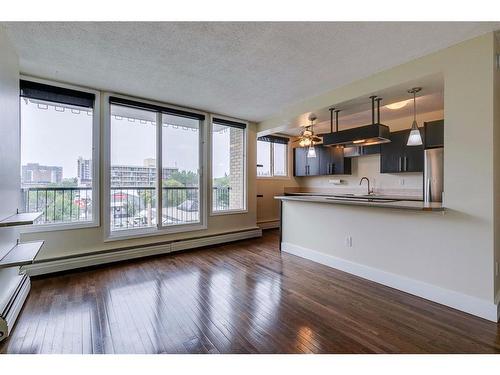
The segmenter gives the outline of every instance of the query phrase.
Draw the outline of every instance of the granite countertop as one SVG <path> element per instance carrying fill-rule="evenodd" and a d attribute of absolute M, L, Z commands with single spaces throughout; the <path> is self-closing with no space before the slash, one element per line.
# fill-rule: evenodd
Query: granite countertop
<path fill-rule="evenodd" d="M 350 196 L 336 196 L 336 197 L 329 195 L 312 195 L 308 194 L 277 196 L 274 198 L 283 201 L 297 201 L 317 203 L 336 204 L 358 206 L 374 207 L 420 211 L 444 211 L 445 209 L 440 202 L 427 202 L 411 200 L 404 200 L 404 198 L 397 198 L 385 196 L 364 197 L 356 196 L 348 197 Z"/>
<path fill-rule="evenodd" d="M 360 194 L 342 193 L 320 192 L 285 192 L 284 195 L 287 196 L 313 196 L 336 197 L 340 197 L 338 196 L 347 197 L 371 197 L 374 199 L 390 199 L 399 200 L 414 201 L 418 201 L 422 202 L 423 201 L 422 197 L 410 195 L 381 194 L 367 195 Z"/>

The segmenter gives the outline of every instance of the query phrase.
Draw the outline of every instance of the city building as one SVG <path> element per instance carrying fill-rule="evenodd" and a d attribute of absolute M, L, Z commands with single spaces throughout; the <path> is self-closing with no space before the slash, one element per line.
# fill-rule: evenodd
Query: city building
<path fill-rule="evenodd" d="M 111 171 L 111 187 L 144 187 L 155 186 L 156 180 L 156 161 L 152 157 L 144 160 L 143 166 L 123 165 L 112 165 L 110 169 Z M 163 168 L 163 175 L 165 179 L 169 178 L 173 172 L 178 171 L 178 168 L 172 167 Z"/>
<path fill-rule="evenodd" d="M 36 186 L 45 185 L 50 183 L 55 184 L 61 183 L 63 174 L 63 168 L 58 166 L 49 166 L 41 165 L 37 163 L 29 163 L 22 166 L 22 184 L 25 186 Z"/>
<path fill-rule="evenodd" d="M 78 182 L 79 186 L 91 186 L 92 182 L 92 160 L 90 159 L 84 159 L 80 156 L 77 161 L 77 172 Z"/>

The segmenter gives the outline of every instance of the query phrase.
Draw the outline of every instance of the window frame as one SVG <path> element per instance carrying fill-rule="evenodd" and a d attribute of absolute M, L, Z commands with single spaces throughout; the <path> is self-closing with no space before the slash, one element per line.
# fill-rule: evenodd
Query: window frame
<path fill-rule="evenodd" d="M 94 197 L 92 203 L 92 220 L 84 222 L 50 223 L 34 225 L 22 229 L 20 233 L 28 233 L 47 232 L 88 228 L 99 227 L 101 223 L 100 218 L 101 213 L 100 194 L 101 189 L 100 172 L 100 143 L 101 137 L 100 133 L 101 97 L 101 91 L 86 87 L 58 82 L 53 80 L 43 79 L 21 74 L 19 80 L 23 80 L 79 91 L 94 94 L 95 96 L 92 119 L 92 196 Z M 19 145 L 19 158 L 22 153 L 21 146 L 21 103 L 19 100 Z"/>
<path fill-rule="evenodd" d="M 264 180 L 269 179 L 273 179 L 280 180 L 278 179 L 289 180 L 290 178 L 290 167 L 289 163 L 290 159 L 290 150 L 292 149 L 289 144 L 290 142 L 286 143 L 286 147 L 285 158 L 284 164 L 286 169 L 286 175 L 274 175 L 274 145 L 276 142 L 267 142 L 271 144 L 270 145 L 270 176 L 262 176 L 257 174 L 257 179 L 262 179 Z M 256 142 L 259 142 L 258 136 Z M 260 141 L 262 142 L 266 142 L 268 141 Z"/>
<path fill-rule="evenodd" d="M 225 116 L 210 114 L 209 118 L 209 145 L 208 149 L 209 161 L 209 166 L 208 177 L 209 183 L 208 188 L 210 193 L 209 195 L 208 201 L 210 216 L 217 216 L 248 213 L 248 139 L 248 132 L 249 122 L 247 121 Z M 241 209 L 232 209 L 216 211 L 213 208 L 213 176 L 212 172 L 213 156 L 213 130 L 214 118 L 219 118 L 225 120 L 237 122 L 246 125 L 245 129 L 243 129 L 243 166 L 244 170 L 243 185 L 243 201 L 244 207 Z"/>
<path fill-rule="evenodd" d="M 160 102 L 143 99 L 111 92 L 106 92 L 102 95 L 103 103 L 103 127 L 104 137 L 103 168 L 103 196 L 104 208 L 103 213 L 104 231 L 104 242 L 123 240 L 137 238 L 163 235 L 201 230 L 207 229 L 207 211 L 206 207 L 207 197 L 207 155 L 207 122 L 209 117 L 208 113 L 201 111 Z M 200 120 L 199 151 L 199 165 L 200 187 L 199 195 L 200 199 L 199 206 L 200 210 L 199 215 L 200 219 L 199 223 L 183 224 L 168 226 L 161 225 L 161 220 L 158 220 L 162 213 L 161 209 L 157 209 L 162 205 L 161 183 L 162 175 L 161 145 L 162 147 L 162 132 L 161 119 L 162 113 L 157 111 L 156 148 L 156 156 L 157 162 L 156 169 L 156 187 L 157 195 L 156 200 L 157 216 L 157 222 L 156 226 L 147 228 L 133 228 L 116 231 L 111 231 L 110 209 L 111 167 L 111 104 L 109 101 L 110 96 L 129 100 L 147 105 L 152 105 L 186 111 L 205 116 L 205 120 Z"/>

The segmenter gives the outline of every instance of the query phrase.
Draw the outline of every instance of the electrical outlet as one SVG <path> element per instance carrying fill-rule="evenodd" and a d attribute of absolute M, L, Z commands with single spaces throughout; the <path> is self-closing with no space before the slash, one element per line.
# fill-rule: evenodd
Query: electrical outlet
<path fill-rule="evenodd" d="M 350 248 L 351 246 L 352 248 L 352 238 L 351 236 L 347 236 L 345 240 L 345 246 Z"/>

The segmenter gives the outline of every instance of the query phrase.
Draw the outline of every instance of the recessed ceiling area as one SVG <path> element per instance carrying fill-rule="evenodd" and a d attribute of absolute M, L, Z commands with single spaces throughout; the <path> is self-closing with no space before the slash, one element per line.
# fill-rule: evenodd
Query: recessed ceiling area
<path fill-rule="evenodd" d="M 189 107 L 252 121 L 263 121 L 293 104 L 378 72 L 485 33 L 500 28 L 500 22 L 260 22 L 147 22 L 59 23 L 36 22 L 3 23 L 20 57 L 21 71 L 25 74 Z"/>
<path fill-rule="evenodd" d="M 329 108 L 334 107 L 339 110 L 339 130 L 371 124 L 372 120 L 371 105 L 371 95 L 381 98 L 380 107 L 380 120 L 382 124 L 395 120 L 408 117 L 413 115 L 413 96 L 407 91 L 415 86 L 423 88 L 417 95 L 417 119 L 419 114 L 444 110 L 444 80 L 441 74 L 434 74 L 387 88 L 341 103 L 332 103 L 331 106 L 312 111 L 317 118 L 314 128 L 316 134 L 330 133 L 330 113 Z M 308 118 L 312 112 L 307 112 L 293 119 L 285 129 L 281 129 L 275 134 L 289 136 L 298 136 L 305 126 L 310 125 Z M 386 105 L 404 103 L 406 104 L 396 109 L 390 109 Z"/>

